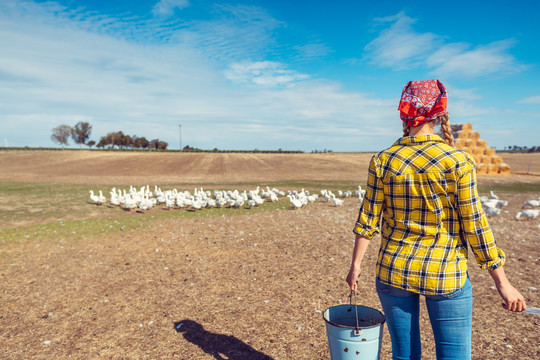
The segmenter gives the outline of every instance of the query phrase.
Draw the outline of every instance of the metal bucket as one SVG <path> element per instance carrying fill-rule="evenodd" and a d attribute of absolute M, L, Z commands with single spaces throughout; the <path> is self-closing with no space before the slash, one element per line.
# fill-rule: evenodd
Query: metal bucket
<path fill-rule="evenodd" d="M 385 317 L 381 311 L 369 307 L 353 304 L 348 305 L 339 305 L 331 307 L 324 311 L 323 316 L 325 322 L 331 357 L 332 360 L 379 360 Z"/>

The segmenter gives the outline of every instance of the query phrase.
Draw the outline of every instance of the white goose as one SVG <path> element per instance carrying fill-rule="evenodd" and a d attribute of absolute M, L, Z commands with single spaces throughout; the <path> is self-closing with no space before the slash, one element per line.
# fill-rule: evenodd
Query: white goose
<path fill-rule="evenodd" d="M 345 201 L 336 198 L 334 194 L 332 194 L 332 200 L 335 206 L 342 206 L 344 202 Z"/>
<path fill-rule="evenodd" d="M 302 202 L 298 199 L 295 198 L 291 195 L 287 195 L 293 208 L 294 209 L 301 208 L 303 206 Z"/>
<path fill-rule="evenodd" d="M 168 209 L 170 209 L 174 207 L 175 203 L 175 199 L 169 196 L 165 196 L 165 201 L 164 201 L 167 208 Z"/>
<path fill-rule="evenodd" d="M 101 190 L 99 191 L 98 204 L 102 205 L 100 204 L 102 204 L 106 202 L 106 198 L 103 194 Z"/>
<path fill-rule="evenodd" d="M 99 200 L 99 197 L 98 196 L 94 194 L 93 190 L 90 190 L 90 201 L 95 204 L 98 204 Z"/>

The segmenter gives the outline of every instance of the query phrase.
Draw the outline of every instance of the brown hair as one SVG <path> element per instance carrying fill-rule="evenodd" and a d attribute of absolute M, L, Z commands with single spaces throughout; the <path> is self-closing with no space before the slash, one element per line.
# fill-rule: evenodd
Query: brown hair
<path fill-rule="evenodd" d="M 403 137 L 409 136 L 409 126 L 407 126 L 407 122 L 405 121 L 403 121 Z"/>
<path fill-rule="evenodd" d="M 454 146 L 454 139 L 451 128 L 450 129 L 449 118 L 449 114 L 447 113 L 443 115 L 442 115 L 437 118 L 441 126 L 441 130 L 444 136 L 445 141 L 448 145 L 453 146 Z"/>
<path fill-rule="evenodd" d="M 434 121 L 441 126 L 441 131 L 445 141 L 449 146 L 454 146 L 454 138 L 450 127 L 449 120 L 449 114 L 447 113 L 440 116 L 431 121 Z M 407 122 L 403 122 L 403 137 L 409 136 L 410 132 L 410 128 L 407 124 Z"/>

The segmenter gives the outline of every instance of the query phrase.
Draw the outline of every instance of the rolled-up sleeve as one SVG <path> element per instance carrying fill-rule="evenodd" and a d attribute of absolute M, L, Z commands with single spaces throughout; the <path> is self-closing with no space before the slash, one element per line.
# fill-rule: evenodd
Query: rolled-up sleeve
<path fill-rule="evenodd" d="M 467 168 L 463 175 L 459 178 L 457 193 L 457 208 L 459 216 L 462 233 L 465 237 L 471 248 L 478 264 L 483 269 L 495 269 L 505 264 L 505 253 L 497 245 L 490 228 L 478 196 L 476 182 L 476 172 L 474 164 L 467 164 Z"/>
<path fill-rule="evenodd" d="M 379 221 L 384 202 L 384 192 L 383 183 L 380 178 L 377 158 L 375 155 L 371 160 L 368 175 L 368 180 L 365 197 L 360 208 L 358 219 L 353 230 L 353 233 L 363 236 L 369 239 L 373 238 L 379 231 Z"/>

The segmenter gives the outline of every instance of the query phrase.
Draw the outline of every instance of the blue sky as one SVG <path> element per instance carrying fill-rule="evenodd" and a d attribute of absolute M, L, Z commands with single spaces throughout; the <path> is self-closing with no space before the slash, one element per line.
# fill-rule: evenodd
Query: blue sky
<path fill-rule="evenodd" d="M 0 146 L 59 146 L 50 140 L 51 130 L 61 124 L 73 125 L 82 120 L 94 125 L 91 139 L 98 141 L 101 136 L 113 131 L 167 141 L 170 149 L 179 148 L 179 124 L 182 124 L 182 144 L 207 149 L 275 149 L 353 151 L 378 151 L 401 136 L 401 124 L 397 107 L 402 87 L 410 80 L 438 78 L 447 86 L 451 122 L 469 122 L 490 145 L 502 150 L 506 145 L 540 146 L 540 28 L 536 15 L 540 13 L 540 1 L 462 1 L 444 2 L 422 1 L 315 1 L 275 0 L 271 1 L 143 0 L 68 0 L 50 1 L 0 0 Z"/>

